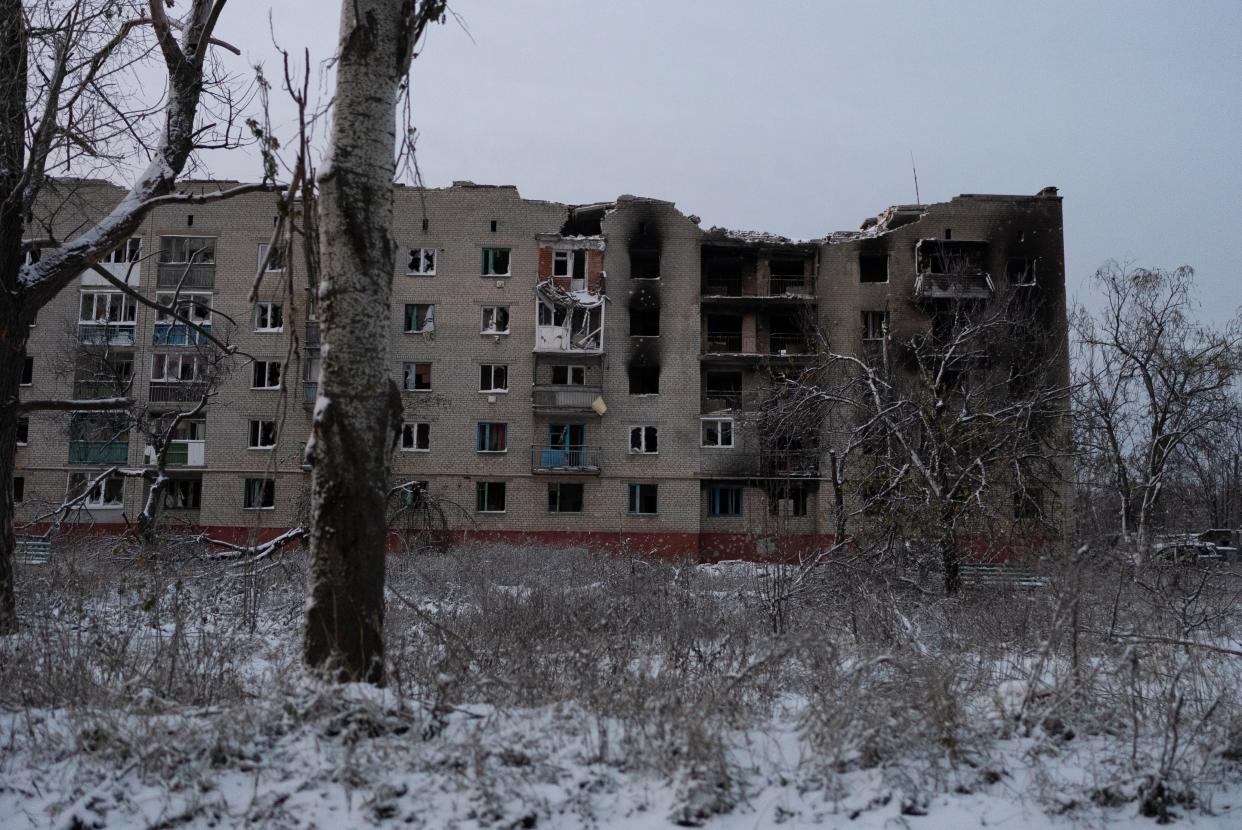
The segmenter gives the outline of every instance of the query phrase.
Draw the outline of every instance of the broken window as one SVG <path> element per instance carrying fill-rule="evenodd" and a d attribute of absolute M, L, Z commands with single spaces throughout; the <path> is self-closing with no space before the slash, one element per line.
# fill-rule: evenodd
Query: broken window
<path fill-rule="evenodd" d="M 701 447 L 730 448 L 734 446 L 733 427 L 734 423 L 732 419 L 704 418 L 701 422 Z"/>
<path fill-rule="evenodd" d="M 103 263 L 120 264 L 139 262 L 141 256 L 141 237 L 132 237 L 104 256 Z"/>
<path fill-rule="evenodd" d="M 252 388 L 259 389 L 271 389 L 280 388 L 282 364 L 278 361 L 260 361 L 254 363 L 252 369 Z"/>
<path fill-rule="evenodd" d="M 742 387 L 742 373 L 738 371 L 731 371 L 725 372 L 714 371 L 706 373 L 703 385 L 703 411 L 707 412 L 724 409 L 735 409 L 740 407 Z"/>
<path fill-rule="evenodd" d="M 775 295 L 799 292 L 805 288 L 805 265 L 802 259 L 772 259 L 769 264 L 770 274 L 769 293 Z"/>
<path fill-rule="evenodd" d="M 167 481 L 163 495 L 164 508 L 170 510 L 201 510 L 202 478 L 182 479 L 174 478 Z"/>
<path fill-rule="evenodd" d="M 741 516 L 743 511 L 743 489 L 741 485 L 733 484 L 711 484 L 708 488 L 708 512 L 710 517 L 732 517 Z"/>
<path fill-rule="evenodd" d="M 638 395 L 659 394 L 660 388 L 660 367 L 640 367 L 629 367 L 629 394 Z"/>
<path fill-rule="evenodd" d="M 630 309 L 630 336 L 653 337 L 660 335 L 660 311 L 658 307 L 654 309 Z"/>
<path fill-rule="evenodd" d="M 249 420 L 249 449 L 272 449 L 276 444 L 277 429 L 275 421 L 267 420 Z"/>
<path fill-rule="evenodd" d="M 509 334 L 509 313 L 508 306 L 483 306 L 482 313 L 481 334 Z"/>
<path fill-rule="evenodd" d="M 403 451 L 430 451 L 430 423 L 405 423 L 402 428 L 401 445 Z"/>
<path fill-rule="evenodd" d="M 24 477 L 20 476 L 15 476 L 13 479 L 13 491 L 14 503 L 21 504 L 24 499 Z"/>
<path fill-rule="evenodd" d="M 407 267 L 407 274 L 421 276 L 434 276 L 436 272 L 436 249 L 432 248 L 421 247 L 410 249 Z"/>
<path fill-rule="evenodd" d="M 257 268 L 266 270 L 268 272 L 281 272 L 285 270 L 285 249 L 281 244 L 272 249 L 269 243 L 259 243 L 257 251 Z"/>
<path fill-rule="evenodd" d="M 206 264 L 215 262 L 215 239 L 204 237 L 162 237 L 159 262 L 165 264 Z"/>
<path fill-rule="evenodd" d="M 586 366 L 551 366 L 551 381 L 553 385 L 585 385 L 586 379 Z"/>
<path fill-rule="evenodd" d="M 432 364 L 428 362 L 403 363 L 403 389 L 407 391 L 428 391 L 432 389 L 431 382 Z"/>
<path fill-rule="evenodd" d="M 1010 285 L 1032 285 L 1036 283 L 1035 272 L 1035 260 L 1030 258 L 1009 258 L 1006 267 L 1006 275 Z"/>
<path fill-rule="evenodd" d="M 630 253 L 630 271 L 632 279 L 660 279 L 660 251 L 655 248 L 631 248 Z"/>
<path fill-rule="evenodd" d="M 244 509 L 274 509 L 275 503 L 275 480 L 266 478 L 245 478 L 243 505 Z"/>
<path fill-rule="evenodd" d="M 510 276 L 510 248 L 482 248 L 482 265 L 481 272 L 482 276 Z"/>
<path fill-rule="evenodd" d="M 33 369 L 34 361 L 33 356 L 25 356 L 20 381 L 20 385 L 27 386 L 32 385 L 33 379 Z"/>
<path fill-rule="evenodd" d="M 508 364 L 482 364 L 480 368 L 480 392 L 508 392 L 507 372 Z"/>
<path fill-rule="evenodd" d="M 586 250 L 559 250 L 553 252 L 553 276 L 572 279 L 578 285 L 574 286 L 580 288 L 585 279 L 586 261 Z"/>
<path fill-rule="evenodd" d="M 107 323 L 131 325 L 136 321 L 136 300 L 119 292 L 84 292 L 80 297 L 79 323 L 109 324 Z"/>
<path fill-rule="evenodd" d="M 742 351 L 742 333 L 743 321 L 741 316 L 731 315 L 708 315 L 706 322 L 706 338 L 705 351 L 709 353 L 716 352 L 737 353 Z"/>
<path fill-rule="evenodd" d="M 188 354 L 169 354 L 159 353 L 152 356 L 152 371 L 151 380 L 156 381 L 190 381 L 198 379 L 200 375 L 200 363 L 198 355 Z M 255 366 L 255 378 L 259 378 L 259 362 Z M 263 371 L 266 378 L 266 367 Z"/>
<path fill-rule="evenodd" d="M 86 496 L 84 504 L 89 508 L 121 507 L 123 503 L 124 485 L 124 478 L 116 474 L 112 474 L 92 486 Z M 95 476 L 84 472 L 70 473 L 68 498 L 77 498 L 82 495 Z"/>
<path fill-rule="evenodd" d="M 631 426 L 630 435 L 630 453 L 647 454 L 654 454 L 658 452 L 658 430 L 657 426 Z"/>
<path fill-rule="evenodd" d="M 654 483 L 638 483 L 630 482 L 628 486 L 628 513 L 639 515 L 655 515 L 658 511 L 658 485 Z"/>
<path fill-rule="evenodd" d="M 724 296 L 740 296 L 744 263 L 742 257 L 735 255 L 716 255 L 707 257 L 703 261 L 703 272 L 702 291 L 703 295 Z"/>
<path fill-rule="evenodd" d="M 797 482 L 783 482 L 769 492 L 769 515 L 780 517 L 803 517 L 808 514 L 809 488 L 805 483 Z"/>
<path fill-rule="evenodd" d="M 507 424 L 503 422 L 478 422 L 476 432 L 476 452 L 507 452 Z"/>
<path fill-rule="evenodd" d="M 506 506 L 506 484 L 502 481 L 481 481 L 476 483 L 476 512 L 505 512 Z"/>
<path fill-rule="evenodd" d="M 862 318 L 863 338 L 864 342 L 876 342 L 883 341 L 887 333 L 888 325 L 888 311 L 867 310 L 862 312 Z"/>
<path fill-rule="evenodd" d="M 269 302 L 260 302 L 255 305 L 255 331 L 260 332 L 277 332 L 283 330 L 283 310 L 281 304 Z"/>
<path fill-rule="evenodd" d="M 859 254 L 859 265 L 860 283 L 884 283 L 888 281 L 888 254 Z"/>
<path fill-rule="evenodd" d="M 565 482 L 549 484 L 548 489 L 548 513 L 580 513 L 583 509 L 583 498 L 584 488 L 582 483 Z"/>
<path fill-rule="evenodd" d="M 28 444 L 29 430 L 29 417 L 24 416 L 17 418 L 17 423 L 16 442 L 17 446 L 24 446 Z"/>
<path fill-rule="evenodd" d="M 404 324 L 406 333 L 430 333 L 435 331 L 435 304 L 404 304 Z"/>

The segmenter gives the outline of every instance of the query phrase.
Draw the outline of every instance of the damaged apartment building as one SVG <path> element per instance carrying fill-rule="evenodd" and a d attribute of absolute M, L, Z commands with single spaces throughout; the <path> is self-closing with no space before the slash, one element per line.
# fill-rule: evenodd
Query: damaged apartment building
<path fill-rule="evenodd" d="M 853 230 L 801 242 L 766 233 L 706 229 L 668 201 L 630 196 L 579 207 L 522 198 L 514 187 L 459 182 L 441 189 L 396 188 L 394 235 L 398 248 L 391 309 L 392 376 L 402 391 L 406 419 L 393 463 L 393 478 L 458 506 L 448 513 L 454 532 L 473 537 L 590 545 L 709 558 L 751 554 L 758 538 L 775 532 L 824 541 L 834 532 L 824 443 L 815 432 L 763 437 L 747 411 L 773 381 L 815 364 L 825 334 L 837 349 L 863 354 L 876 338 L 928 329 L 937 299 L 987 299 L 1003 285 L 1021 284 L 1040 294 L 1041 322 L 1059 345 L 1066 331 L 1061 199 L 1053 187 L 1031 196 L 963 195 L 944 203 L 895 206 Z M 210 388 L 210 403 L 179 425 L 168 465 L 167 526 L 208 527 L 219 537 L 269 537 L 304 520 L 311 472 L 302 459 L 317 385 L 320 330 L 304 267 L 267 253 L 276 213 L 272 197 L 254 193 L 217 204 L 155 207 L 137 234 L 103 266 L 154 300 L 176 296 L 187 312 L 249 357 L 221 363 L 192 330 L 126 298 L 98 275 L 86 274 L 45 308 L 31 334 L 23 394 L 38 398 L 103 397 L 122 390 L 154 411 L 187 408 Z M 86 487 L 111 464 L 138 468 L 152 460 L 141 431 L 90 413 L 34 413 L 21 423 L 17 459 L 18 525 Z M 96 483 L 70 521 L 105 528 L 131 523 L 144 501 L 143 480 L 129 476 Z M 103 182 L 77 181 L 48 225 L 73 228 L 121 198 L 120 190 Z M 247 301 L 257 268 L 268 269 L 255 305 Z M 1057 380 L 1069 374 L 1062 348 L 1050 369 Z"/>

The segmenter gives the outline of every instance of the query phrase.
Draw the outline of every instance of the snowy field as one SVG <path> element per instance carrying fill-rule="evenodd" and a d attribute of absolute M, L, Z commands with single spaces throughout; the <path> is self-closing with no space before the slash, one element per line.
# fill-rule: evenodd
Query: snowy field
<path fill-rule="evenodd" d="M 1170 822 L 1189 827 L 1242 827 L 1242 712 L 1237 571 L 1182 568 L 1136 575 L 1119 566 L 1052 569 L 1046 588 L 976 587 L 949 601 L 939 595 L 934 574 L 886 574 L 854 561 L 813 572 L 742 565 L 686 566 L 566 551 L 490 547 L 447 555 L 390 559 L 388 616 L 389 684 L 385 689 L 321 684 L 298 666 L 306 559 L 301 553 L 256 565 L 128 562 L 107 550 L 64 552 L 53 565 L 19 569 L 22 633 L 0 640 L 0 828 L 356 828 L 766 828 L 1140 827 Z"/>

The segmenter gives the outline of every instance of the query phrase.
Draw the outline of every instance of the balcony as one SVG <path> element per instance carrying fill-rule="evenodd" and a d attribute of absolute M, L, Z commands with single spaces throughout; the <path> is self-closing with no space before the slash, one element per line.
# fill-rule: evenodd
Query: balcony
<path fill-rule="evenodd" d="M 914 291 L 916 299 L 927 301 L 941 300 L 976 301 L 990 300 L 994 293 L 993 282 L 987 273 L 969 274 L 945 274 L 921 273 L 916 278 Z"/>
<path fill-rule="evenodd" d="M 152 381 L 149 386 L 148 401 L 153 402 L 174 402 L 197 401 L 209 391 L 207 384 L 194 381 Z"/>
<path fill-rule="evenodd" d="M 538 473 L 595 474 L 600 473 L 601 448 L 579 446 L 561 447 L 533 446 L 531 459 L 532 471 Z"/>
<path fill-rule="evenodd" d="M 214 288 L 216 267 L 214 263 L 193 264 L 181 263 L 160 263 L 158 267 L 157 282 L 157 288 L 164 289 L 195 289 Z"/>
<path fill-rule="evenodd" d="M 703 353 L 740 353 L 742 349 L 742 335 L 740 331 L 732 332 L 707 331 L 704 345 Z"/>
<path fill-rule="evenodd" d="M 707 413 L 732 410 L 740 410 L 742 406 L 742 390 L 713 390 L 709 389 L 703 391 L 701 395 L 701 413 Z"/>
<path fill-rule="evenodd" d="M 130 395 L 130 383 L 128 379 L 123 380 L 119 379 L 115 381 L 99 380 L 75 380 L 73 395 L 76 400 L 93 400 L 117 397 L 124 397 Z"/>
<path fill-rule="evenodd" d="M 813 349 L 807 336 L 801 333 L 779 332 L 771 332 L 768 337 L 770 354 L 779 356 L 798 355 L 804 355 L 812 353 Z"/>
<path fill-rule="evenodd" d="M 97 264 L 118 280 L 132 287 L 139 287 L 143 263 L 139 259 L 131 262 L 102 262 Z M 81 281 L 83 286 L 111 286 L 111 283 L 92 269 L 82 272 Z"/>
<path fill-rule="evenodd" d="M 597 387 L 557 385 L 548 387 L 536 387 L 533 392 L 533 407 L 536 412 L 593 412 L 595 402 L 601 395 L 602 389 Z"/>
<path fill-rule="evenodd" d="M 761 457 L 762 474 L 766 476 L 786 477 L 817 476 L 819 471 L 819 456 L 817 452 L 808 450 L 794 450 L 790 451 L 776 451 L 763 453 Z"/>
<path fill-rule="evenodd" d="M 127 324 L 113 323 L 78 323 L 78 340 L 85 345 L 126 346 L 133 346 L 135 341 L 135 326 L 132 322 Z"/>
<path fill-rule="evenodd" d="M 311 408 L 315 405 L 318 395 L 318 382 L 305 381 L 302 385 L 302 404 Z"/>
<path fill-rule="evenodd" d="M 198 325 L 201 331 L 181 323 L 155 323 L 152 345 L 157 346 L 193 346 L 202 345 L 210 342 L 203 333 L 211 334 L 211 323 L 199 323 Z"/>
<path fill-rule="evenodd" d="M 316 321 L 310 321 L 306 322 L 305 348 L 319 348 L 321 343 L 321 336 L 320 323 Z"/>
<path fill-rule="evenodd" d="M 71 440 L 69 444 L 69 454 L 68 463 L 75 464 L 110 465 L 125 464 L 128 460 L 128 441 L 101 441 Z"/>
<path fill-rule="evenodd" d="M 189 440 L 173 440 L 170 444 L 166 457 L 166 464 L 170 466 L 177 466 L 200 467 L 205 465 L 205 440 Z M 150 465 L 155 464 L 155 448 L 148 444 L 144 449 L 144 463 Z"/>

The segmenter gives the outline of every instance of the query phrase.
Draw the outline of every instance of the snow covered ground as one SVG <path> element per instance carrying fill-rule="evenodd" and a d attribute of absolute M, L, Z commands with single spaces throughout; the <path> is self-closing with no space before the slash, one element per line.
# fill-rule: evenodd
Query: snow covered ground
<path fill-rule="evenodd" d="M 678 567 L 565 552 L 485 549 L 393 563 L 388 628 L 390 683 L 385 689 L 323 684 L 298 668 L 300 610 L 306 563 L 299 555 L 257 568 L 194 565 L 124 567 L 92 557 L 21 571 L 23 633 L 0 644 L 0 827 L 542 828 L 991 827 L 1147 826 L 1162 820 L 1211 829 L 1242 825 L 1242 722 L 1238 657 L 1199 648 L 1124 644 L 1086 635 L 1110 612 L 1127 624 L 1164 613 L 1104 594 L 1082 606 L 1075 673 L 1064 626 L 1065 597 L 1057 588 L 954 600 L 895 594 L 884 580 L 849 581 L 831 572 L 789 601 L 782 633 L 772 634 L 773 599 L 784 575 L 746 566 Z M 1233 614 L 1230 575 L 1214 575 L 1210 599 L 1226 618 Z M 1193 634 L 1220 647 L 1238 647 L 1217 627 Z"/>

